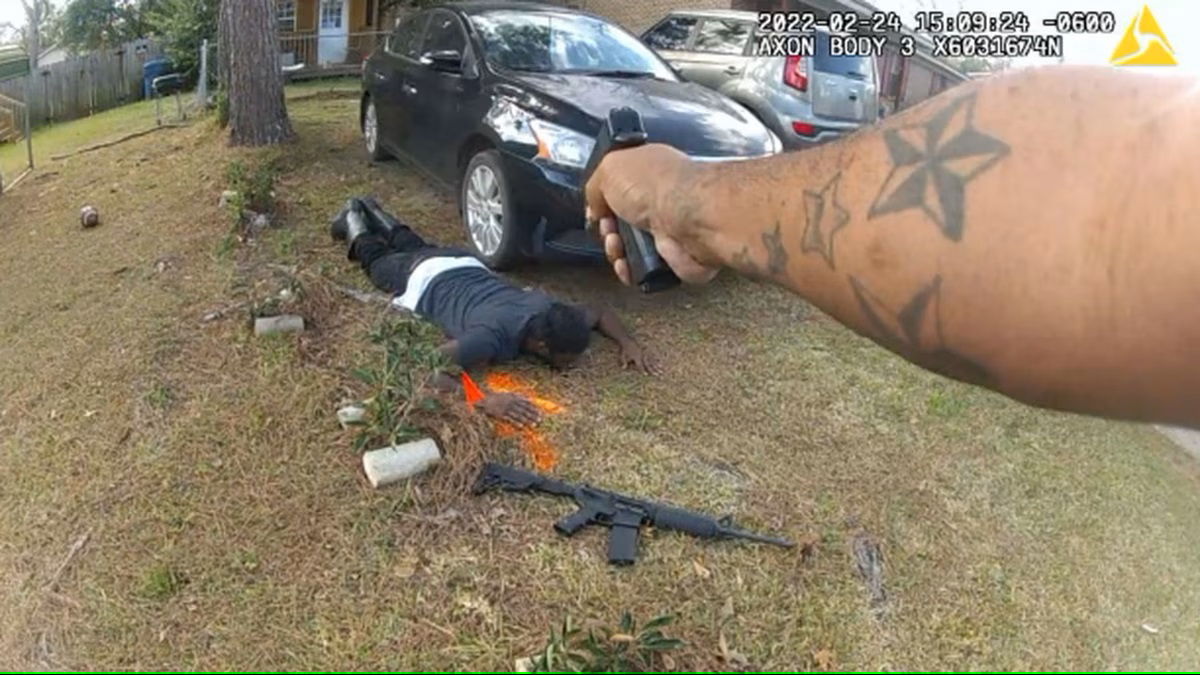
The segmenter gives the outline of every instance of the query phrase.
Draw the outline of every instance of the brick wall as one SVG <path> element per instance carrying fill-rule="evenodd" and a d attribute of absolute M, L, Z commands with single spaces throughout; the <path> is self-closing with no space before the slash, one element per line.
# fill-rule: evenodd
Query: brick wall
<path fill-rule="evenodd" d="M 672 10 L 693 9 L 731 9 L 732 0 L 570 0 L 563 3 L 614 20 L 635 34 L 639 34 L 651 26 Z"/>

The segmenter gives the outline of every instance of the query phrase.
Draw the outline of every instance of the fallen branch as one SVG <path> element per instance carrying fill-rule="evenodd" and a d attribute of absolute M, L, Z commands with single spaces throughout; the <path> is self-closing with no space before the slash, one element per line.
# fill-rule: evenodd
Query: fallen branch
<path fill-rule="evenodd" d="M 45 590 L 53 590 L 70 564 L 87 543 L 91 535 L 90 530 L 75 540 L 65 557 L 45 587 Z"/>
<path fill-rule="evenodd" d="M 335 289 L 342 294 L 365 304 L 380 303 L 386 305 L 391 303 L 391 299 L 387 296 L 381 293 L 367 292 L 347 287 L 339 286 L 335 286 Z"/>
<path fill-rule="evenodd" d="M 391 297 L 382 293 L 363 291 L 349 287 L 332 284 L 320 277 L 299 269 L 297 266 L 291 266 L 275 263 L 266 263 L 266 267 L 279 271 L 293 280 L 297 280 L 302 274 L 316 278 L 331 286 L 342 295 L 366 304 L 374 304 L 391 305 Z"/>
<path fill-rule="evenodd" d="M 888 598 L 883 581 L 883 557 L 879 545 L 868 534 L 860 532 L 854 538 L 852 544 L 853 554 L 858 573 L 866 584 L 869 594 L 871 607 L 877 618 L 883 614 Z"/>
<path fill-rule="evenodd" d="M 363 94 L 357 89 L 346 89 L 329 89 L 307 94 L 294 96 L 287 99 L 288 103 L 310 100 L 321 99 L 329 100 L 350 99 L 357 99 Z"/>
<path fill-rule="evenodd" d="M 233 312 L 247 308 L 252 302 L 247 301 L 209 312 L 201 318 L 201 323 L 208 323 L 222 318 Z"/>
<path fill-rule="evenodd" d="M 458 639 L 458 635 L 449 629 L 434 622 L 426 618 L 422 617 L 421 622 L 439 632 L 453 639 Z"/>
<path fill-rule="evenodd" d="M 164 124 L 128 134 L 115 140 L 105 142 L 84 147 L 74 151 L 62 154 L 50 156 L 52 160 L 57 161 L 73 156 L 90 152 L 115 145 L 167 128 L 180 128 L 186 126 L 182 124 Z"/>

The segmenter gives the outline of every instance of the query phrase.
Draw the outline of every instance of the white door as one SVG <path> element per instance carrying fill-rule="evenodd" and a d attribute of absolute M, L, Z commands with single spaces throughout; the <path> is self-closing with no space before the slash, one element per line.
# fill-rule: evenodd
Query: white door
<path fill-rule="evenodd" d="M 349 17 L 349 0 L 320 0 L 318 30 L 319 39 L 318 52 L 318 59 L 320 64 L 342 63 L 346 60 L 348 43 Z"/>

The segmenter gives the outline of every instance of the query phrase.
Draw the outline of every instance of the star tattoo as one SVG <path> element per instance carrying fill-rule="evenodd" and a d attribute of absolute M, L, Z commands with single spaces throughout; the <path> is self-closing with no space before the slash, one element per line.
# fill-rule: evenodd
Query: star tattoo
<path fill-rule="evenodd" d="M 804 201 L 806 224 L 801 243 L 801 249 L 805 252 L 817 252 L 823 256 L 831 268 L 835 268 L 833 254 L 834 235 L 849 223 L 849 212 L 837 201 L 837 193 L 841 175 L 839 171 L 820 191 L 804 190 Z"/>
<path fill-rule="evenodd" d="M 868 218 L 919 207 L 933 220 L 947 238 L 958 242 L 963 236 L 966 184 L 992 166 L 1010 152 L 1009 146 L 1000 140 L 973 128 L 973 117 L 976 95 L 972 94 L 956 99 L 924 123 L 885 130 L 883 137 L 893 166 L 868 213 Z"/>
<path fill-rule="evenodd" d="M 785 272 L 789 257 L 782 244 L 781 229 L 780 223 L 777 221 L 774 231 L 770 233 L 765 233 L 761 235 L 764 246 L 768 254 L 767 267 L 768 273 L 773 276 L 780 276 Z"/>
<path fill-rule="evenodd" d="M 893 310 L 869 290 L 861 280 L 851 275 L 849 279 L 854 294 L 865 317 L 882 345 L 924 367 L 952 378 L 971 383 L 980 384 L 990 382 L 992 378 L 988 370 L 978 362 L 947 347 L 943 338 L 940 317 L 940 295 L 942 280 L 939 274 L 925 285 L 898 311 Z"/>

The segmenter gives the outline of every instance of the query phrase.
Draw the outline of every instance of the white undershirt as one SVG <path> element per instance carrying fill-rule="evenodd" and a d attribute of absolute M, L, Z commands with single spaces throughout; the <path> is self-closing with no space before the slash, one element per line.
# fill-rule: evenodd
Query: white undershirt
<path fill-rule="evenodd" d="M 432 280 L 441 273 L 454 269 L 470 267 L 476 267 L 487 269 L 485 265 L 475 258 L 466 256 L 460 257 L 432 257 L 422 261 L 413 269 L 408 278 L 405 293 L 394 297 L 392 301 L 393 305 L 415 312 L 418 304 Z"/>

